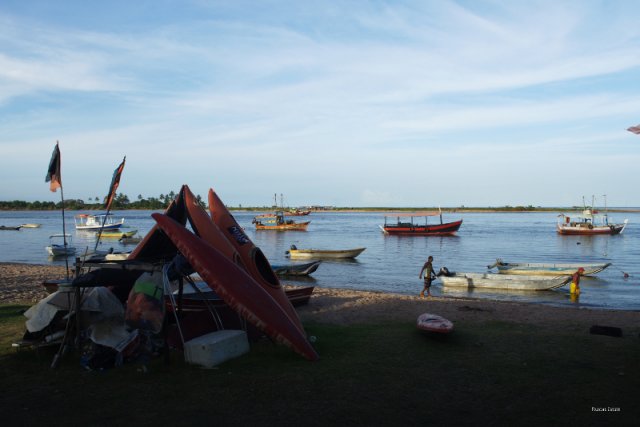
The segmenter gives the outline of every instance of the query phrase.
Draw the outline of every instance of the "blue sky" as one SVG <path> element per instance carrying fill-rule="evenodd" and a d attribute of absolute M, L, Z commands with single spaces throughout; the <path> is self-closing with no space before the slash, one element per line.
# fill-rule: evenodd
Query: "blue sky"
<path fill-rule="evenodd" d="M 118 191 L 134 198 L 176 191 L 185 183 L 203 197 L 212 186 L 228 205 L 269 205 L 277 193 L 289 205 L 386 206 L 570 206 L 606 194 L 610 206 L 640 206 L 638 183 L 640 137 L 625 130 L 640 122 L 640 27 L 636 1 L 203 1 L 76 1 L 2 0 L 0 6 L 0 200 L 60 200 L 43 181 L 55 141 L 60 143 L 65 198 L 104 198 L 114 170 L 126 154 L 127 162 Z"/>

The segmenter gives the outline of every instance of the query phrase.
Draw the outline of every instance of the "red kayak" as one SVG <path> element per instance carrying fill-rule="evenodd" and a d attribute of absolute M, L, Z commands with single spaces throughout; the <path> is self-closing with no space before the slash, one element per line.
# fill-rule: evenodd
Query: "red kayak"
<path fill-rule="evenodd" d="M 304 328 L 295 310 L 291 304 L 284 291 L 277 276 L 260 248 L 256 247 L 230 213 L 214 191 L 210 189 L 208 194 L 209 208 L 212 220 L 226 238 L 236 249 L 248 273 L 264 290 L 268 292 L 287 314 L 300 330 L 305 335 Z"/>
<path fill-rule="evenodd" d="M 254 279 L 215 248 L 164 214 L 153 213 L 152 217 L 185 257 L 193 268 L 218 295 L 231 307 L 243 317 L 277 341 L 288 346 L 309 360 L 315 361 L 319 359 L 318 354 L 297 326 L 293 323 L 288 315 L 282 308 Z"/>

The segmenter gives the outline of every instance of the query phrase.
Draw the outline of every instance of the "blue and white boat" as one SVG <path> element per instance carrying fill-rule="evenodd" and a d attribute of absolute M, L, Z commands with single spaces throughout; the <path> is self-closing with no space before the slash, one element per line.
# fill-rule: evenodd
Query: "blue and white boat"
<path fill-rule="evenodd" d="M 101 229 L 106 230 L 118 229 L 125 223 L 125 219 L 116 220 L 112 214 L 99 214 L 95 215 L 87 214 L 79 214 L 74 217 L 76 230 L 91 231 L 97 231 Z"/>

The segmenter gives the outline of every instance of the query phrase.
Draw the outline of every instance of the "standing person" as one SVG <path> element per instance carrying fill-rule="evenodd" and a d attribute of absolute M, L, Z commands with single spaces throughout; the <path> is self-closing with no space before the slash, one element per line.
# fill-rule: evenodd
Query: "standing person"
<path fill-rule="evenodd" d="M 580 287 L 579 285 L 580 281 L 580 277 L 584 272 L 584 268 L 581 267 L 573 274 L 570 286 L 570 294 L 572 295 L 579 296 L 580 292 Z"/>
<path fill-rule="evenodd" d="M 419 278 L 422 278 L 424 272 L 424 287 L 420 294 L 420 298 L 424 298 L 425 291 L 427 291 L 427 297 L 431 297 L 430 290 L 431 284 L 436 275 L 432 265 L 433 257 L 430 255 L 420 271 Z"/>

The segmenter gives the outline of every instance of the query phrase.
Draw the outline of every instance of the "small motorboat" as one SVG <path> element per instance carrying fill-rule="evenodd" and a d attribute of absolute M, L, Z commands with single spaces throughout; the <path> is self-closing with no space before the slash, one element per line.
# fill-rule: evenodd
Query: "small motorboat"
<path fill-rule="evenodd" d="M 273 270 L 277 275 L 282 276 L 307 276 L 316 271 L 322 261 L 313 261 L 313 262 L 301 264 L 274 265 L 271 266 Z"/>
<path fill-rule="evenodd" d="M 134 236 L 137 232 L 137 230 L 136 229 L 128 231 L 124 231 L 117 229 L 115 230 L 103 230 L 100 234 L 101 238 L 118 238 L 116 239 L 130 238 Z"/>
<path fill-rule="evenodd" d="M 441 273 L 437 274 L 444 287 L 455 287 L 472 289 L 476 288 L 483 289 L 534 291 L 550 290 L 563 286 L 571 281 L 572 276 L 563 275 L 556 277 L 549 277 L 530 275 L 531 276 L 521 275 L 485 273 L 454 273 L 448 272 L 444 275 L 441 268 Z"/>
<path fill-rule="evenodd" d="M 41 224 L 35 223 L 27 223 L 25 224 L 21 224 L 20 228 L 40 228 L 41 226 Z"/>
<path fill-rule="evenodd" d="M 74 218 L 76 230 L 91 231 L 107 230 L 120 228 L 125 223 L 125 219 L 116 220 L 112 214 L 100 214 L 96 215 L 86 214 L 77 214 Z"/>
<path fill-rule="evenodd" d="M 10 230 L 19 231 L 22 226 L 10 226 L 0 225 L 0 230 Z"/>
<path fill-rule="evenodd" d="M 316 258 L 337 259 L 347 259 L 356 257 L 367 248 L 359 248 L 339 250 L 315 249 L 299 249 L 293 244 L 288 252 L 287 250 L 286 253 L 291 259 L 312 259 Z"/>
<path fill-rule="evenodd" d="M 70 256 L 75 255 L 76 251 L 76 247 L 70 246 L 72 238 L 70 234 L 54 234 L 49 237 L 50 242 L 49 246 L 44 247 L 51 257 L 55 257 Z"/>

